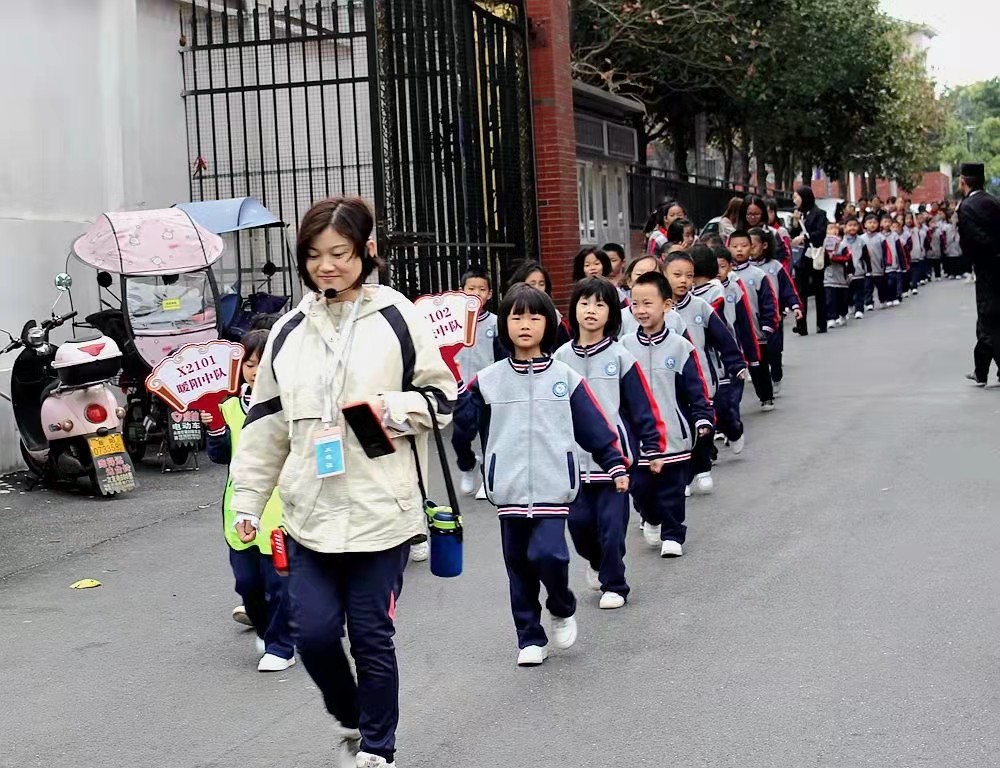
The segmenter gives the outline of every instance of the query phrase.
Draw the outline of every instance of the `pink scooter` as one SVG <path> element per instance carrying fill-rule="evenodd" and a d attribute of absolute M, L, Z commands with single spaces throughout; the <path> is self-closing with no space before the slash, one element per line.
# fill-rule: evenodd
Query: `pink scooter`
<path fill-rule="evenodd" d="M 125 411 L 115 399 L 110 380 L 121 370 L 121 352 L 113 340 L 102 335 L 74 339 L 57 346 L 49 342 L 49 332 L 75 317 L 76 311 L 59 317 L 53 313 L 52 317 L 39 325 L 33 320 L 26 323 L 18 339 L 8 333 L 11 342 L 0 351 L 1 355 L 21 348 L 12 368 L 10 397 L 0 394 L 11 402 L 20 437 L 21 455 L 30 471 L 40 480 L 55 481 L 88 477 L 98 494 L 109 495 L 131 491 L 135 486 L 134 467 L 125 449 L 120 423 Z M 56 286 L 65 292 L 72 282 L 68 275 L 62 274 L 56 278 Z"/>

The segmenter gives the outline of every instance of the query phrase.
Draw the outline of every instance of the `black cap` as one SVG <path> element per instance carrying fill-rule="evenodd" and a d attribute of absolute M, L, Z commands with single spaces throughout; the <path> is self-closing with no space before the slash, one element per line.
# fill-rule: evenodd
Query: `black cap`
<path fill-rule="evenodd" d="M 983 163 L 961 163 L 960 175 L 969 178 L 984 180 L 985 178 L 985 169 Z"/>

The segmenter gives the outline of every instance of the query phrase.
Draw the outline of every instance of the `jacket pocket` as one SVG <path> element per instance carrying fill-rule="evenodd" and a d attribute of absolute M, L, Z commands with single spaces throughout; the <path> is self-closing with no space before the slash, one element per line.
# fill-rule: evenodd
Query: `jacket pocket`
<path fill-rule="evenodd" d="M 675 410 L 683 439 L 687 440 L 689 436 L 687 428 L 686 420 L 682 413 L 679 409 L 675 408 Z"/>
<path fill-rule="evenodd" d="M 574 457 L 572 452 L 567 452 L 567 463 L 570 486 L 571 490 L 576 488 L 577 474 Z"/>
<path fill-rule="evenodd" d="M 492 454 L 490 458 L 487 476 L 487 486 L 490 491 L 494 491 L 494 481 L 496 461 L 496 454 Z"/>

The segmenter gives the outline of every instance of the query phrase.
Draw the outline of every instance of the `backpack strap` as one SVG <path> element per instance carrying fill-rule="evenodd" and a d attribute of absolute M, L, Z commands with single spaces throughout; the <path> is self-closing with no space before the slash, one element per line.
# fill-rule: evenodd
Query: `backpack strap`
<path fill-rule="evenodd" d="M 405 391 L 416 391 L 422 395 L 427 404 L 449 502 L 455 515 L 461 514 L 450 471 L 450 467 L 441 429 L 438 423 L 435 403 L 436 395 L 441 394 L 430 388 L 422 388 L 413 386 L 413 379 L 416 361 L 415 347 L 408 326 L 398 309 L 391 305 L 379 310 L 397 337 L 401 351 L 403 370 L 401 389 Z M 419 486 L 424 502 L 428 499 L 427 491 L 414 437 L 408 436 L 415 461 Z"/>

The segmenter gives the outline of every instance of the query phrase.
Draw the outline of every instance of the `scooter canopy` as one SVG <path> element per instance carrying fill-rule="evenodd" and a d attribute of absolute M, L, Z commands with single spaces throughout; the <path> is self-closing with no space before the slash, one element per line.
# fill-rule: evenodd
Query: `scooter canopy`
<path fill-rule="evenodd" d="M 249 229 L 286 226 L 281 220 L 254 198 L 250 197 L 183 203 L 179 203 L 174 206 L 187 212 L 195 222 L 214 233 L 221 234 Z"/>
<path fill-rule="evenodd" d="M 72 245 L 72 253 L 80 260 L 96 269 L 124 275 L 144 275 L 177 274 L 195 271 L 210 266 L 222 256 L 223 240 L 194 221 L 187 212 L 179 208 L 166 209 L 103 213 Z"/>

